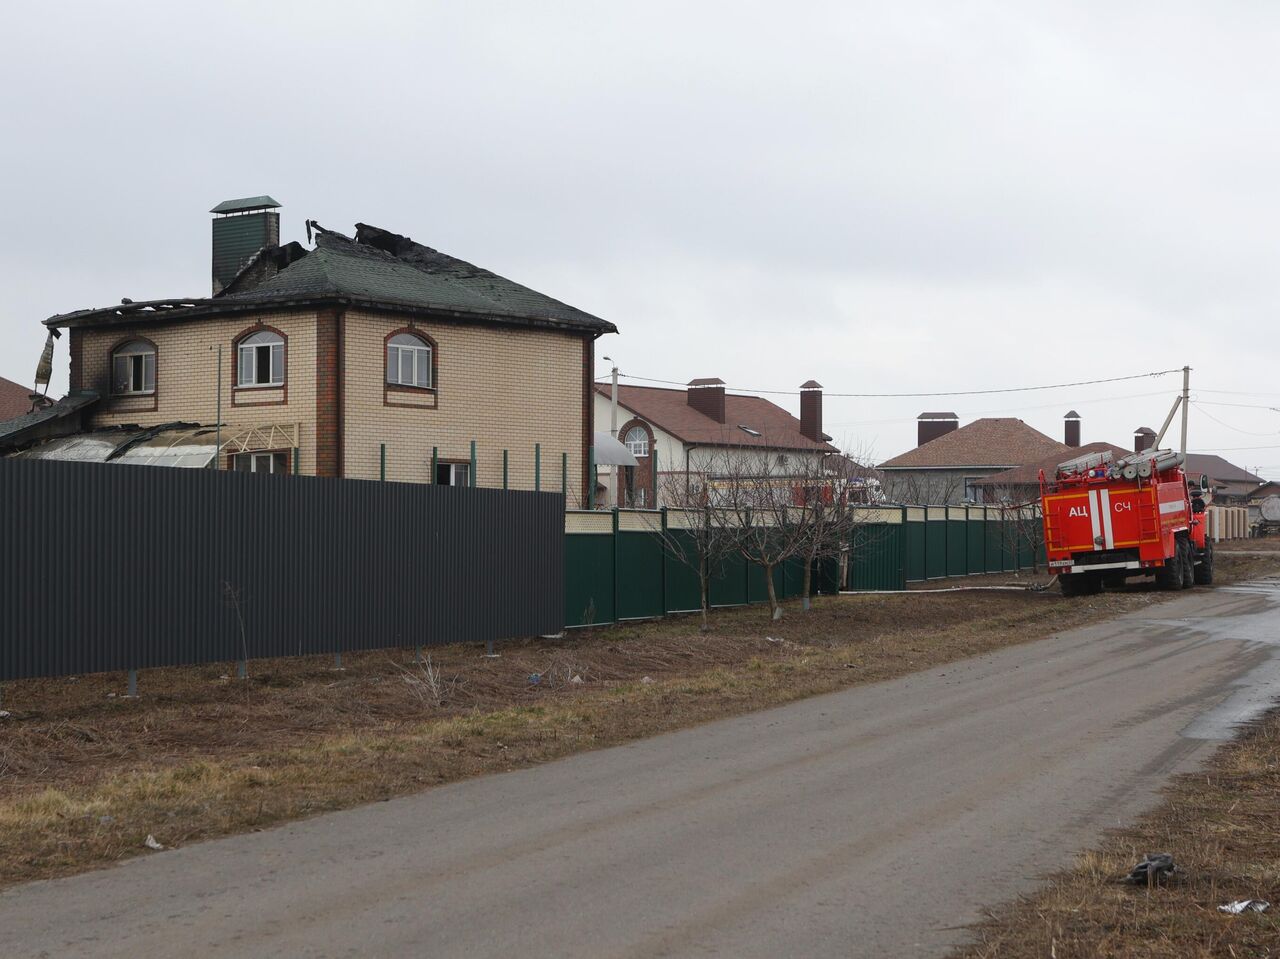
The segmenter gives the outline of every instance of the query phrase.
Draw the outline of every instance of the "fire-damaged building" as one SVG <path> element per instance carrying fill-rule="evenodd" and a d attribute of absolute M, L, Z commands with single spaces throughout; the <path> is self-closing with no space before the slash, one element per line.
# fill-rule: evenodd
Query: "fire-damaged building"
<path fill-rule="evenodd" d="M 143 300 L 56 315 L 45 321 L 52 335 L 65 335 L 70 359 L 69 395 L 49 407 L 0 425 L 0 452 L 28 457 L 129 462 L 402 481 L 565 490 L 571 505 L 586 505 L 591 487 L 594 343 L 601 334 L 616 332 L 614 324 L 488 271 L 384 229 L 358 223 L 351 237 L 307 221 L 308 246 L 280 242 L 279 205 L 267 195 L 222 203 L 213 208 L 212 296 Z"/>

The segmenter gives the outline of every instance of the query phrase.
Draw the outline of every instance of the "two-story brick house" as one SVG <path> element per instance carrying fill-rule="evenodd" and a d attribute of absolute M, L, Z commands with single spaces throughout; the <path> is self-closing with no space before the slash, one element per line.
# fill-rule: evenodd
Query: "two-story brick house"
<path fill-rule="evenodd" d="M 585 503 L 592 437 L 594 341 L 614 325 L 493 273 L 386 231 L 359 223 L 352 238 L 308 224 L 316 233 L 314 249 L 274 243 L 279 225 L 230 223 L 232 240 L 219 248 L 218 224 L 247 216 L 274 217 L 274 202 L 265 197 L 215 207 L 214 295 L 208 298 L 145 301 L 54 316 L 45 324 L 69 334 L 71 395 L 95 392 L 100 398 L 82 415 L 82 430 L 105 433 L 128 426 L 197 425 L 204 444 L 221 416 L 219 465 L 223 468 L 296 472 L 324 476 L 559 490 L 563 478 L 571 505 Z M 249 252 L 227 256 L 236 241 Z"/>

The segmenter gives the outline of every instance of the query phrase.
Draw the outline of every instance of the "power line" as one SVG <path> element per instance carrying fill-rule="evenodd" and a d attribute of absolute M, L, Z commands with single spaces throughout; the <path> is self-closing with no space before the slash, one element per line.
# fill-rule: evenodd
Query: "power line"
<path fill-rule="evenodd" d="M 1135 374 L 1126 376 L 1035 386 L 976 390 L 896 393 L 847 393 L 825 392 L 824 397 L 877 399 L 888 398 L 916 398 L 970 396 L 1041 391 L 1095 385 L 1156 377 L 1183 372 L 1177 369 Z M 795 396 L 797 390 L 779 390 L 757 389 L 726 385 L 725 389 L 731 389 L 746 393 Z M 619 372 L 619 377 L 634 380 L 684 387 L 688 384 L 675 381 L 646 377 Z M 601 376 L 598 381 L 609 378 Z"/>
<path fill-rule="evenodd" d="M 1053 409 L 1060 406 L 1061 402 L 1047 404 L 1000 408 L 974 411 L 968 415 L 977 417 L 1003 413 L 1017 413 Z M 1148 393 L 1130 394 L 1084 399 L 1076 399 L 1071 401 L 1073 405 L 1078 406 L 1140 398 L 1146 398 L 1168 395 L 1163 392 L 1150 392 Z M 860 426 L 907 424 L 916 422 L 916 417 L 909 417 L 864 421 L 854 421 L 827 423 L 831 428 Z"/>
<path fill-rule="evenodd" d="M 1214 416 L 1206 410 L 1200 402 L 1193 402 L 1193 404 L 1204 415 L 1216 423 L 1222 426 L 1244 435 L 1264 437 L 1272 437 L 1280 435 L 1280 431 L 1274 431 L 1258 432 L 1245 430 L 1230 424 Z"/>

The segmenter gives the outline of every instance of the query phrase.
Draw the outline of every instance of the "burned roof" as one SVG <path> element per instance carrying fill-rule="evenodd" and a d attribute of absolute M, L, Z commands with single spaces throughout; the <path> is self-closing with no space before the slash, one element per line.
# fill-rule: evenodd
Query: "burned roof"
<path fill-rule="evenodd" d="M 1071 447 L 1065 452 L 1056 452 L 1049 454 L 1035 462 L 1010 469 L 973 480 L 971 484 L 997 488 L 1035 485 L 1039 483 L 1039 474 L 1042 469 L 1048 476 L 1052 477 L 1060 463 L 1068 459 L 1093 453 L 1109 452 L 1116 459 L 1129 454 L 1130 450 L 1105 442 L 1095 442 L 1076 447 Z"/>
<path fill-rule="evenodd" d="M 315 249 L 274 258 L 279 268 L 268 268 L 248 279 L 245 269 L 225 292 L 215 297 L 124 302 L 117 306 L 58 315 L 44 321 L 52 328 L 146 321 L 171 322 L 205 316 L 293 306 L 336 304 L 602 334 L 618 331 L 614 324 L 469 263 L 384 230 L 359 223 L 354 239 L 317 227 Z"/>
<path fill-rule="evenodd" d="M 1030 464 L 1072 448 L 1051 438 L 1016 418 L 982 418 L 936 438 L 880 464 L 881 469 L 992 467 L 1010 467 Z"/>
<path fill-rule="evenodd" d="M 645 386 L 619 385 L 618 404 L 685 443 L 700 446 L 747 447 L 823 452 L 837 452 L 829 442 L 815 442 L 802 433 L 800 421 L 785 410 L 760 396 L 729 394 L 725 395 L 725 423 L 720 422 L 689 405 L 687 390 Z M 610 386 L 595 384 L 596 392 L 605 397 L 610 396 Z"/>

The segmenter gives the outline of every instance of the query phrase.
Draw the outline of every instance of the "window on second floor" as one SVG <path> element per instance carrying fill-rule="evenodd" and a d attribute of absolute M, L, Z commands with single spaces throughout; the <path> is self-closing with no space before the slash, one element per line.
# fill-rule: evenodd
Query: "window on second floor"
<path fill-rule="evenodd" d="M 401 333 L 394 336 L 388 341 L 387 351 L 386 379 L 388 384 L 426 389 L 433 387 L 432 370 L 432 347 L 425 341 L 412 333 Z"/>
<path fill-rule="evenodd" d="M 267 387 L 284 385 L 285 344 L 281 336 L 269 330 L 262 330 L 246 337 L 237 344 L 237 387 Z"/>
<path fill-rule="evenodd" d="M 625 434 L 624 442 L 630 453 L 637 458 L 649 456 L 649 439 L 647 431 L 641 426 L 635 426 Z"/>
<path fill-rule="evenodd" d="M 112 352 L 112 390 L 114 394 L 121 395 L 154 393 L 155 388 L 155 376 L 156 350 L 148 341 L 136 340 L 122 344 Z"/>

